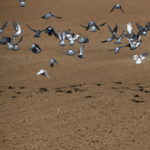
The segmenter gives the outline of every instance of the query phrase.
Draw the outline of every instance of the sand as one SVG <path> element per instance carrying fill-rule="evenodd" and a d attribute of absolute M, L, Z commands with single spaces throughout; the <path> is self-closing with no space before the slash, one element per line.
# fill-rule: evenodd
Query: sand
<path fill-rule="evenodd" d="M 131 51 L 128 47 L 121 49 L 119 53 L 115 54 L 109 50 L 116 47 L 115 40 L 109 43 L 100 43 L 111 36 L 107 26 L 114 28 L 117 22 L 118 28 L 117 37 L 122 33 L 122 29 L 121 25 L 126 28 L 127 22 L 131 22 L 134 32 L 137 33 L 136 22 L 144 26 L 149 21 L 149 9 L 150 1 L 131 0 L 119 1 L 125 13 L 124 15 L 120 10 L 115 10 L 111 13 L 109 13 L 112 8 L 118 1 L 106 0 L 108 1 L 96 0 L 78 0 L 74 1 L 68 0 L 38 0 L 34 1 L 27 0 L 24 8 L 19 7 L 21 2 L 9 0 L 1 0 L 0 11 L 0 27 L 8 20 L 11 21 L 0 36 L 12 36 L 15 32 L 13 25 L 13 20 L 20 23 L 24 37 L 23 41 L 19 45 L 20 50 L 16 51 L 7 50 L 7 45 L 0 45 L 0 150 L 98 150 L 150 150 L 150 80 L 149 76 L 150 72 L 150 56 L 149 54 L 142 64 L 137 65 L 130 55 L 139 54 L 149 52 L 150 42 L 150 30 L 146 36 L 142 36 L 143 43 L 135 51 Z M 60 47 L 58 39 L 53 36 L 49 36 L 43 32 L 40 38 L 34 38 L 34 33 L 25 25 L 27 24 L 34 29 L 44 29 L 50 25 L 57 31 L 67 30 L 69 27 L 74 34 L 82 33 L 81 37 L 89 37 L 89 43 L 85 44 L 84 59 L 77 58 L 78 54 L 70 57 L 60 51 L 66 51 L 70 49 L 79 50 L 81 45 L 76 42 L 72 48 L 66 40 L 66 47 Z M 95 33 L 86 30 L 79 25 L 87 25 L 90 21 L 94 21 L 98 24 L 108 22 Z M 38 54 L 33 54 L 30 48 L 33 43 L 37 44 L 41 47 L 42 52 Z M 47 20 L 40 18 L 50 11 L 55 15 L 64 18 L 58 19 L 53 17 Z M 43 76 L 37 76 L 36 73 L 41 69 L 46 69 L 50 78 Z M 59 65 L 55 64 L 53 68 L 50 67 L 49 62 L 52 58 L 56 59 Z M 123 37 L 121 46 L 128 44 L 127 38 Z M 21 36 L 16 38 L 17 42 Z"/>

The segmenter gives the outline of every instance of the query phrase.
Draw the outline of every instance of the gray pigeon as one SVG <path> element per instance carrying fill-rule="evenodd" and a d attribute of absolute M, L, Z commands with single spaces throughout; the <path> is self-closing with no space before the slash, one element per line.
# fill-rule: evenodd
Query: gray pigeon
<path fill-rule="evenodd" d="M 96 32 L 97 30 L 96 29 L 100 30 L 99 27 L 105 25 L 106 23 L 106 22 L 100 25 L 96 25 L 96 23 L 92 21 L 87 25 L 89 26 L 80 25 L 85 28 L 86 28 L 86 32 L 89 28 L 91 28 L 91 32 Z"/>
<path fill-rule="evenodd" d="M 71 50 L 67 51 L 63 51 L 65 52 L 61 51 L 63 53 L 67 53 L 67 55 L 71 55 L 71 56 L 76 54 L 76 52 L 81 52 L 79 51 L 74 50 Z"/>
<path fill-rule="evenodd" d="M 70 35 L 72 34 L 66 34 L 66 36 L 70 43 L 68 44 L 71 46 L 73 46 L 75 41 L 79 40 L 78 39 L 81 35 L 82 34 L 78 34 L 75 36 Z"/>
<path fill-rule="evenodd" d="M 39 38 L 40 37 L 40 33 L 47 30 L 50 26 L 43 30 L 35 30 L 31 28 L 28 24 L 25 25 L 29 26 L 27 27 L 36 33 L 34 36 L 34 37 Z"/>
<path fill-rule="evenodd" d="M 21 7 L 25 7 L 25 1 L 27 0 L 17 0 L 21 2 L 20 8 Z"/>
<path fill-rule="evenodd" d="M 22 40 L 24 36 L 22 36 L 18 42 L 12 45 L 14 46 L 13 49 L 14 51 L 19 49 L 18 46 L 18 45 Z"/>
<path fill-rule="evenodd" d="M 41 17 L 41 18 L 48 19 L 52 16 L 53 17 L 58 18 L 56 19 L 61 19 L 63 17 L 58 17 L 54 15 L 50 12 L 49 13 Z"/>
<path fill-rule="evenodd" d="M 44 32 L 46 33 L 50 36 L 54 35 L 57 39 L 58 37 L 58 35 L 52 27 L 50 27 Z"/>
<path fill-rule="evenodd" d="M 102 43 L 109 42 L 110 42 L 114 39 L 116 38 L 115 35 L 118 29 L 118 26 L 117 23 L 113 31 L 111 29 L 109 25 L 108 26 L 109 31 L 111 32 L 112 36 L 106 40 L 102 41 Z"/>
<path fill-rule="evenodd" d="M 60 45 L 58 46 L 65 46 L 66 44 L 65 45 L 66 34 L 64 30 L 61 35 L 60 31 L 58 31 L 58 36 L 60 41 Z"/>
<path fill-rule="evenodd" d="M 147 25 L 142 27 L 142 26 L 137 23 L 136 24 L 136 25 L 139 30 L 139 32 L 137 34 L 144 36 L 146 35 L 148 30 Z"/>
<path fill-rule="evenodd" d="M 0 44 L 8 44 L 6 43 L 11 41 L 11 38 L 9 37 L 2 37 L 1 41 L 0 39 Z"/>
<path fill-rule="evenodd" d="M 127 46 L 119 46 L 109 51 L 114 51 L 115 54 L 118 53 L 121 48 L 125 47 Z"/>
<path fill-rule="evenodd" d="M 122 28 L 124 29 L 122 33 L 119 37 L 116 37 L 114 34 L 115 39 L 116 39 L 118 40 L 114 43 L 117 44 L 121 44 L 121 40 L 124 36 L 126 29 Z"/>
<path fill-rule="evenodd" d="M 30 51 L 31 49 L 33 53 L 36 54 L 40 53 L 41 51 L 41 49 L 37 44 L 33 44 L 30 49 Z"/>
<path fill-rule="evenodd" d="M 2 27 L 0 30 L 0 33 L 2 33 L 4 29 L 9 23 L 11 21 L 8 20 Z"/>
<path fill-rule="evenodd" d="M 89 43 L 89 39 L 86 37 L 81 38 L 78 42 L 78 43 L 82 44 L 85 43 Z"/>
<path fill-rule="evenodd" d="M 50 64 L 51 68 L 52 67 L 54 66 L 54 62 L 55 63 L 59 65 L 57 61 L 55 59 L 51 59 Z"/>
<path fill-rule="evenodd" d="M 110 10 L 110 14 L 114 9 L 121 9 L 122 12 L 124 13 L 124 12 L 120 4 L 115 4 L 117 5 L 114 5 L 111 11 Z"/>

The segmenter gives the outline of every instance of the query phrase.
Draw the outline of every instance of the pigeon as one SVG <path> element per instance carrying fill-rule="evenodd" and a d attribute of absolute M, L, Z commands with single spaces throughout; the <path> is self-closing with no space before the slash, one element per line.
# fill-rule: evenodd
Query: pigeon
<path fill-rule="evenodd" d="M 119 37 L 116 37 L 114 34 L 115 39 L 116 39 L 118 40 L 114 43 L 116 44 L 121 44 L 121 40 L 124 36 L 126 29 L 124 29 L 122 33 Z"/>
<path fill-rule="evenodd" d="M 17 23 L 14 21 L 13 20 L 14 28 L 16 31 L 16 33 L 12 36 L 17 37 L 22 33 L 22 32 L 21 28 L 18 22 Z"/>
<path fill-rule="evenodd" d="M 10 50 L 13 50 L 14 46 L 13 47 L 13 43 L 15 39 L 14 35 L 11 41 L 12 42 L 5 42 L 8 44 L 8 48 L 6 49 Z"/>
<path fill-rule="evenodd" d="M 71 50 L 67 51 L 63 51 L 65 52 L 61 51 L 63 53 L 67 53 L 67 55 L 71 55 L 71 56 L 76 54 L 76 52 L 81 52 L 79 51 L 74 50 Z"/>
<path fill-rule="evenodd" d="M 41 17 L 41 18 L 48 19 L 52 16 L 53 17 L 58 18 L 56 19 L 61 19 L 63 17 L 58 17 L 54 15 L 50 12 L 49 13 Z"/>
<path fill-rule="evenodd" d="M 110 42 L 114 39 L 116 38 L 115 35 L 118 29 L 118 26 L 117 23 L 113 31 L 111 29 L 109 25 L 108 26 L 109 31 L 111 32 L 112 36 L 106 40 L 102 41 L 102 43 L 109 42 Z"/>
<path fill-rule="evenodd" d="M 115 54 L 118 53 L 121 48 L 126 47 L 128 46 L 119 46 L 109 51 L 114 51 Z"/>
<path fill-rule="evenodd" d="M 59 65 L 57 61 L 55 59 L 51 59 L 50 64 L 51 68 L 52 67 L 54 66 L 54 62 L 55 63 Z"/>
<path fill-rule="evenodd" d="M 11 41 L 11 38 L 9 37 L 2 37 L 1 41 L 0 39 L 0 44 L 8 44 L 6 43 Z"/>
<path fill-rule="evenodd" d="M 81 38 L 78 42 L 78 43 L 82 44 L 85 43 L 89 43 L 89 39 L 86 37 Z"/>
<path fill-rule="evenodd" d="M 42 69 L 37 73 L 37 75 L 41 75 L 46 76 L 49 78 L 49 76 L 46 70 Z"/>
<path fill-rule="evenodd" d="M 54 35 L 57 39 L 58 37 L 58 35 L 52 27 L 50 27 L 44 32 L 46 33 L 50 36 Z"/>
<path fill-rule="evenodd" d="M 22 40 L 24 36 L 22 36 L 18 42 L 14 44 L 13 45 L 13 49 L 14 51 L 19 49 L 18 46 L 18 45 Z"/>
<path fill-rule="evenodd" d="M 132 33 L 132 26 L 130 22 L 128 22 L 127 25 L 127 34 L 125 35 L 127 39 L 129 42 L 128 46 L 129 46 L 131 50 L 135 50 L 139 45 L 140 47 L 140 45 L 142 42 L 143 41 L 139 39 L 141 39 L 141 35 L 137 34 L 136 36 L 134 33 L 133 31 Z"/>
<path fill-rule="evenodd" d="M 42 32 L 47 30 L 50 26 L 43 30 L 36 30 L 32 29 L 27 23 L 28 28 L 29 28 L 36 33 L 34 36 L 34 37 L 39 38 L 41 33 Z"/>
<path fill-rule="evenodd" d="M 30 49 L 30 51 L 31 49 L 33 53 L 36 54 L 40 53 L 41 51 L 41 49 L 37 44 L 33 44 Z"/>
<path fill-rule="evenodd" d="M 8 20 L 2 27 L 0 30 L 0 34 L 3 32 L 4 28 L 8 25 L 10 21 Z"/>
<path fill-rule="evenodd" d="M 97 30 L 96 29 L 100 30 L 99 27 L 105 25 L 106 23 L 106 22 L 100 25 L 96 25 L 96 23 L 92 21 L 87 25 L 89 26 L 80 25 L 85 28 L 86 28 L 86 32 L 89 28 L 91 28 L 91 32 L 96 32 Z"/>
<path fill-rule="evenodd" d="M 85 58 L 83 57 L 84 49 L 84 45 L 82 46 L 81 44 L 80 49 L 80 54 L 77 56 L 80 58 Z"/>
<path fill-rule="evenodd" d="M 140 41 L 141 37 L 140 35 L 139 37 L 135 37 L 134 39 L 127 38 L 127 39 L 129 42 L 130 43 L 126 46 L 130 47 L 131 50 L 134 50 L 141 45 L 142 41 L 141 39 Z"/>
<path fill-rule="evenodd" d="M 27 0 L 17 0 L 21 2 L 20 8 L 21 7 L 25 7 L 25 1 Z"/>
<path fill-rule="evenodd" d="M 150 31 L 150 22 L 148 22 L 145 27 L 146 29 L 147 27 L 147 31 Z"/>
<path fill-rule="evenodd" d="M 60 40 L 60 46 L 65 46 L 66 45 L 64 39 L 65 41 L 66 35 L 65 31 L 63 31 L 61 35 L 60 31 L 58 31 L 58 36 Z"/>
<path fill-rule="evenodd" d="M 136 61 L 136 64 L 141 64 L 142 63 L 142 59 L 143 60 L 147 57 L 148 53 L 143 53 L 145 54 L 140 54 L 139 58 L 138 55 L 133 55 L 130 57 L 134 58 L 132 59 Z"/>
<path fill-rule="evenodd" d="M 69 46 L 73 46 L 75 41 L 79 39 L 78 38 L 82 35 L 81 34 L 77 34 L 77 35 L 73 37 L 71 34 L 66 34 L 66 36 L 70 43 L 69 42 Z"/>
<path fill-rule="evenodd" d="M 136 25 L 139 30 L 138 34 L 144 36 L 147 34 L 148 28 L 145 26 L 142 27 L 142 26 L 137 23 L 136 24 Z"/>
<path fill-rule="evenodd" d="M 110 10 L 110 14 L 114 9 L 121 9 L 122 12 L 124 13 L 124 12 L 120 4 L 115 4 L 117 5 L 114 5 L 111 11 Z"/>

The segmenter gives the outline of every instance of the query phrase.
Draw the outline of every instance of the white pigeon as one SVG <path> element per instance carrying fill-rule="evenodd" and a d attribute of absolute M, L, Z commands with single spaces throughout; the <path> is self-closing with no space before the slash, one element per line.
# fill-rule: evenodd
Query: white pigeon
<path fill-rule="evenodd" d="M 60 46 L 65 46 L 66 45 L 65 42 L 66 34 L 64 30 L 61 35 L 60 31 L 58 31 L 58 36 L 60 40 Z"/>
<path fill-rule="evenodd" d="M 138 55 L 133 55 L 130 57 L 134 58 L 132 59 L 136 61 L 136 64 L 141 64 L 142 63 L 142 59 L 143 60 L 147 57 L 148 53 L 142 53 L 144 54 L 140 54 L 139 58 Z"/>
<path fill-rule="evenodd" d="M 81 44 L 80 49 L 80 54 L 77 56 L 80 58 L 85 58 L 83 57 L 84 49 L 84 45 L 82 46 Z"/>
<path fill-rule="evenodd" d="M 132 26 L 130 22 L 128 22 L 127 25 L 127 32 L 130 34 L 132 34 Z"/>
<path fill-rule="evenodd" d="M 16 32 L 13 36 L 17 37 L 22 33 L 21 28 L 18 22 L 17 23 L 14 21 L 13 20 L 14 28 L 16 31 Z"/>
<path fill-rule="evenodd" d="M 49 76 L 46 70 L 42 69 L 37 73 L 37 75 L 41 75 L 46 76 L 49 78 Z"/>
<path fill-rule="evenodd" d="M 82 34 L 78 34 L 75 36 L 70 35 L 72 34 L 66 34 L 66 36 L 70 43 L 70 44 L 68 45 L 73 46 L 75 41 L 78 40 L 81 35 Z"/>
<path fill-rule="evenodd" d="M 17 0 L 21 2 L 20 8 L 21 7 L 25 7 L 25 1 L 27 0 Z"/>

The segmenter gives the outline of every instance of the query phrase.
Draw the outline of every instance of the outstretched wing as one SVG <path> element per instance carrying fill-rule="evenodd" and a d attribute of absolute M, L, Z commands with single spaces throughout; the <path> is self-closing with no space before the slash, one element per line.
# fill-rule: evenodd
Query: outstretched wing
<path fill-rule="evenodd" d="M 133 55 L 131 56 L 133 60 L 137 61 L 138 57 L 138 55 Z"/>
<path fill-rule="evenodd" d="M 136 24 L 137 28 L 140 30 L 144 29 L 143 28 L 142 26 L 137 23 Z"/>
<path fill-rule="evenodd" d="M 18 42 L 14 44 L 14 45 L 18 45 L 18 43 L 20 43 L 22 40 L 24 36 L 22 36 Z"/>
<path fill-rule="evenodd" d="M 128 22 L 127 25 L 127 32 L 130 34 L 132 34 L 132 26 L 130 22 Z"/>
<path fill-rule="evenodd" d="M 121 10 L 124 14 L 124 12 L 121 6 L 120 7 Z"/>
<path fill-rule="evenodd" d="M 3 26 L 1 29 L 3 30 L 9 23 L 10 21 L 9 19 Z"/>
<path fill-rule="evenodd" d="M 42 32 L 47 30 L 50 26 L 49 26 L 45 29 L 40 31 Z"/>
<path fill-rule="evenodd" d="M 63 17 L 58 17 L 52 14 L 51 15 L 51 16 L 57 18 L 57 19 L 61 19 Z"/>
<path fill-rule="evenodd" d="M 115 6 L 113 6 L 113 7 L 110 12 L 110 13 L 114 10 Z"/>
<path fill-rule="evenodd" d="M 98 25 L 98 27 L 102 26 L 106 24 L 106 22 L 100 25 Z"/>
<path fill-rule="evenodd" d="M 147 57 L 148 53 L 142 53 L 144 54 L 140 54 L 141 61 L 142 60 L 143 60 Z"/>
<path fill-rule="evenodd" d="M 82 27 L 87 28 L 87 26 L 81 25 Z"/>
<path fill-rule="evenodd" d="M 37 31 L 33 29 L 27 24 L 26 24 L 28 27 L 28 29 L 29 27 L 32 31 L 37 32 Z"/>

